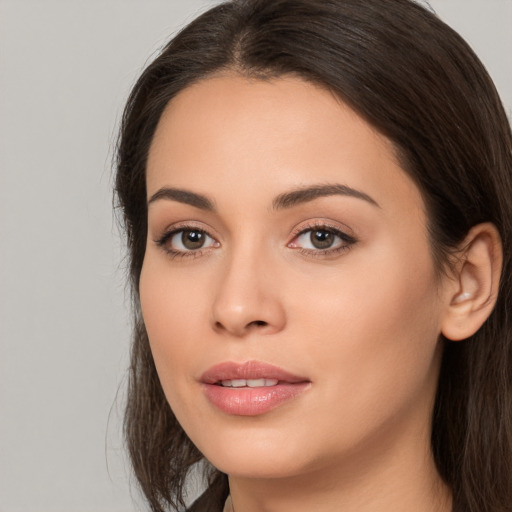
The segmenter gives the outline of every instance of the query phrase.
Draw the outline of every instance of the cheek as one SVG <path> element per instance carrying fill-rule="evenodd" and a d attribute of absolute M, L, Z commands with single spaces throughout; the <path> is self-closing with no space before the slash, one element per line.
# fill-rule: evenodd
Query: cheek
<path fill-rule="evenodd" d="M 192 377 L 185 369 L 190 369 L 197 354 L 198 346 L 189 340 L 199 328 L 200 319 L 204 319 L 196 290 L 198 286 L 190 286 L 188 281 L 170 273 L 168 265 L 157 261 L 160 259 L 149 256 L 145 259 L 139 284 L 141 307 L 145 325 L 148 335 L 151 349 L 160 380 L 164 383 L 173 383 L 163 387 L 168 399 L 172 404 L 180 387 L 188 385 Z"/>
<path fill-rule="evenodd" d="M 325 383 L 325 400 L 344 410 L 339 412 L 350 421 L 357 422 L 364 418 L 369 423 L 378 423 L 409 407 L 414 400 L 430 399 L 437 376 L 436 348 L 439 331 L 440 306 L 434 273 L 427 251 L 414 254 L 409 251 L 400 252 L 396 246 L 387 252 L 382 246 L 376 255 L 369 254 L 369 258 L 346 267 L 348 271 L 341 270 L 336 279 L 323 281 L 325 284 L 295 303 L 294 307 L 306 330 L 303 337 L 310 340 L 309 354 L 323 370 L 315 377 Z"/>

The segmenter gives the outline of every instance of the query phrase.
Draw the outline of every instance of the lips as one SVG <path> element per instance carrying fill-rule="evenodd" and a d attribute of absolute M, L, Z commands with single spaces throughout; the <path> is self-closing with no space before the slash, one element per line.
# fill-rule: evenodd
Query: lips
<path fill-rule="evenodd" d="M 278 367 L 257 361 L 249 361 L 242 364 L 231 362 L 222 363 L 214 366 L 207 370 L 201 377 L 202 386 L 208 400 L 218 409 L 228 414 L 246 416 L 253 416 L 263 414 L 270 411 L 299 396 L 310 387 L 311 382 L 306 378 L 292 374 Z"/>

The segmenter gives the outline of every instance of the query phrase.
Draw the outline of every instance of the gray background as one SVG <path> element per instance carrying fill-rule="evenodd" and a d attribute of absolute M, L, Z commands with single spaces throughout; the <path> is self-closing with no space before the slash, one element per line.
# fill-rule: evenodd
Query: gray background
<path fill-rule="evenodd" d="M 123 455 L 120 433 L 120 415 L 128 349 L 129 327 L 121 244 L 111 209 L 111 157 L 117 122 L 129 89 L 146 62 L 174 31 L 215 2 L 206 0 L 0 0 L 0 512 L 126 512 L 142 509 L 141 500 L 129 488 L 129 471 Z M 508 112 L 512 113 L 512 0 L 431 0 L 432 7 L 472 44 L 495 80 Z M 113 403 L 120 386 L 118 406 Z"/>

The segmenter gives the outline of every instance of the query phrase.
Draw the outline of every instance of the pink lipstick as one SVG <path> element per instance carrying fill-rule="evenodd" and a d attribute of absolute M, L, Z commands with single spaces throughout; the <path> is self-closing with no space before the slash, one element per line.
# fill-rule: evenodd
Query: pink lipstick
<path fill-rule="evenodd" d="M 231 362 L 227 362 L 216 365 L 207 370 L 200 379 L 206 396 L 211 403 L 223 412 L 234 415 L 251 416 L 263 414 L 298 396 L 310 387 L 311 382 L 306 378 L 295 375 L 275 366 L 256 361 L 249 361 L 243 364 Z"/>

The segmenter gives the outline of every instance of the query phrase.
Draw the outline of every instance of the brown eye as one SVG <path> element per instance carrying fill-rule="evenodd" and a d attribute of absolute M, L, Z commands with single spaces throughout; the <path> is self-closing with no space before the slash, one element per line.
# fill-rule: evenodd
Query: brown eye
<path fill-rule="evenodd" d="M 312 246 L 317 249 L 328 249 L 333 245 L 335 241 L 336 235 L 330 231 L 318 229 L 319 230 L 312 230 L 310 233 L 310 241 Z"/>
<path fill-rule="evenodd" d="M 356 240 L 351 236 L 337 229 L 321 225 L 319 226 L 306 229 L 296 236 L 292 242 L 287 246 L 300 249 L 309 253 L 326 254 L 336 251 L 341 251 L 356 243 Z"/>
<path fill-rule="evenodd" d="M 181 232 L 181 241 L 183 245 L 186 249 L 191 250 L 200 249 L 205 244 L 206 236 L 204 232 L 196 230 L 185 230 Z"/>
<path fill-rule="evenodd" d="M 157 244 L 163 247 L 169 252 L 184 254 L 198 251 L 202 249 L 219 246 L 218 242 L 210 236 L 203 230 L 190 228 L 188 229 L 180 229 L 164 236 Z"/>

